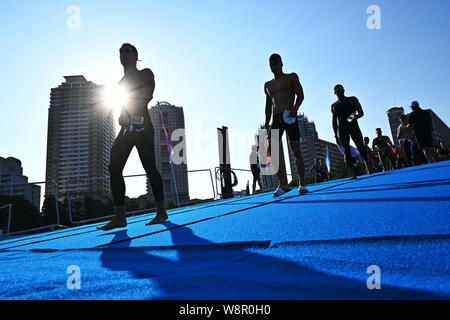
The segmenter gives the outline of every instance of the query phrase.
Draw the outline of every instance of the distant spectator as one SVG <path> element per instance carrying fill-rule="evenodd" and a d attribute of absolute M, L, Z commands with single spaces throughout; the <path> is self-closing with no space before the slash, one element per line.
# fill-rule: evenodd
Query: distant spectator
<path fill-rule="evenodd" d="M 258 155 L 258 147 L 255 145 L 252 146 L 252 151 L 249 158 L 251 171 L 253 176 L 252 190 L 252 194 L 254 194 L 256 190 L 256 184 L 257 182 L 259 186 L 261 190 L 262 189 L 262 185 L 261 181 L 260 172 L 261 171 L 260 166 Z"/>
<path fill-rule="evenodd" d="M 314 164 L 310 169 L 309 172 L 315 176 L 315 181 L 316 183 L 320 183 L 324 181 L 324 178 L 319 158 L 316 158 Z"/>
<path fill-rule="evenodd" d="M 413 128 L 408 126 L 408 121 L 406 115 L 400 115 L 399 118 L 400 122 L 401 122 L 397 129 L 397 137 L 400 143 L 401 148 L 403 148 L 405 155 L 407 163 L 406 164 L 408 167 L 413 165 L 413 152 L 414 152 L 412 148 L 415 137 L 415 133 Z"/>
<path fill-rule="evenodd" d="M 409 167 L 408 166 L 406 154 L 403 148 L 399 145 L 394 145 L 393 148 L 395 156 L 395 162 L 396 160 L 395 167 L 397 169 Z"/>
<path fill-rule="evenodd" d="M 450 154 L 449 150 L 443 141 L 440 141 L 440 143 L 438 149 L 438 156 L 440 161 L 445 161 L 450 160 Z"/>
<path fill-rule="evenodd" d="M 366 150 L 368 157 L 368 172 L 369 174 L 373 173 L 377 171 L 377 162 L 374 157 L 372 149 L 369 147 L 370 139 L 367 137 L 365 137 L 364 140 L 364 146 Z"/>
<path fill-rule="evenodd" d="M 330 180 L 330 177 L 328 169 L 324 159 L 320 159 L 320 164 L 322 172 L 322 176 L 325 182 Z"/>
<path fill-rule="evenodd" d="M 437 154 L 434 149 L 433 136 L 433 127 L 432 123 L 431 116 L 428 111 L 421 109 L 417 101 L 413 101 L 411 104 L 412 113 L 410 114 L 408 122 L 409 122 L 408 126 L 414 128 L 417 141 L 419 146 L 422 150 L 428 162 L 431 163 L 437 162 L 438 158 Z"/>

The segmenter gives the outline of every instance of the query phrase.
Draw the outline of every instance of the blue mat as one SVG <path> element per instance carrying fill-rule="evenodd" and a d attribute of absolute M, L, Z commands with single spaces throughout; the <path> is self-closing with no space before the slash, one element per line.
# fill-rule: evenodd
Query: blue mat
<path fill-rule="evenodd" d="M 347 179 L 309 186 L 310 194 L 299 196 L 294 190 L 275 200 L 270 193 L 220 201 L 169 211 L 170 220 L 162 225 L 144 226 L 154 214 L 142 215 L 128 218 L 128 227 L 107 232 L 97 231 L 96 227 L 102 223 L 0 241 L 0 298 L 5 299 L 449 299 L 450 295 L 450 161 L 360 177 L 355 182 Z M 378 266 L 381 272 L 380 289 L 369 290 L 367 268 L 372 265 Z M 80 271 L 81 289 L 69 289 L 67 267 L 77 265 Z"/>

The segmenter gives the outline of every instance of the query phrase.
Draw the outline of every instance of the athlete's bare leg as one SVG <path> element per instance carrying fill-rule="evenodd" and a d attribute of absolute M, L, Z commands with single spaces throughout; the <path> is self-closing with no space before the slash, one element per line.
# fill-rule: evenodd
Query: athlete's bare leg
<path fill-rule="evenodd" d="M 287 176 L 286 172 L 285 161 L 283 152 L 280 151 L 282 150 L 280 147 L 279 156 L 279 166 L 278 170 L 276 174 L 278 178 L 279 182 L 279 186 L 277 186 L 285 191 L 288 191 L 290 188 L 288 184 Z"/>
<path fill-rule="evenodd" d="M 299 141 L 290 141 L 289 144 L 292 151 L 294 155 L 295 160 L 295 164 L 299 178 L 299 186 L 305 186 L 305 177 L 304 160 L 301 152 L 300 143 Z"/>
<path fill-rule="evenodd" d="M 108 231 L 117 228 L 122 228 L 127 226 L 127 222 L 125 212 L 125 207 L 123 206 L 115 206 L 114 209 L 115 215 L 113 219 L 110 222 L 103 226 L 99 227 L 96 228 L 99 230 Z"/>

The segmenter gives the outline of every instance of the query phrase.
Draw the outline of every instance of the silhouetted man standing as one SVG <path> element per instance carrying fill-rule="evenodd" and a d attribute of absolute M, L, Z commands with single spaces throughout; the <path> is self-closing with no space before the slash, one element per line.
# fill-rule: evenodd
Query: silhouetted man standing
<path fill-rule="evenodd" d="M 111 149 L 109 169 L 115 216 L 108 224 L 97 228 L 104 231 L 127 226 L 124 204 L 125 192 L 125 184 L 122 172 L 133 147 L 136 146 L 142 163 L 153 190 L 156 204 L 156 216 L 147 225 L 164 222 L 168 217 L 165 209 L 163 183 L 156 166 L 154 150 L 154 139 L 155 131 L 151 121 L 147 107 L 148 103 L 152 100 L 155 87 L 154 74 L 150 69 L 138 70 L 136 66 L 138 59 L 138 53 L 136 48 L 130 44 L 124 43 L 120 49 L 120 61 L 124 68 L 124 76 L 118 84 L 127 94 L 127 101 L 122 107 L 119 123 L 122 127 Z"/>
<path fill-rule="evenodd" d="M 414 128 L 417 141 L 425 156 L 429 163 L 433 163 L 438 161 L 438 157 L 436 151 L 434 150 L 433 131 L 433 126 L 431 117 L 428 111 L 422 109 L 417 101 L 413 101 L 411 104 L 412 113 L 409 116 L 408 122 L 409 122 L 408 127 Z"/>
<path fill-rule="evenodd" d="M 360 104 L 356 97 L 346 97 L 344 87 L 339 84 L 334 87 L 334 92 L 338 99 L 331 107 L 333 131 L 334 131 L 337 144 L 342 146 L 344 150 L 345 159 L 351 175 L 351 179 L 357 179 L 357 168 L 354 166 L 356 161 L 351 155 L 350 140 L 351 137 L 365 162 L 367 172 L 369 172 L 367 153 L 363 141 L 363 136 L 359 127 L 357 120 L 363 117 L 364 113 Z"/>
<path fill-rule="evenodd" d="M 265 127 L 269 129 L 269 123 L 273 114 L 273 119 L 269 134 L 269 144 L 271 144 L 271 135 L 273 130 L 279 130 L 279 142 L 282 138 L 283 132 L 286 130 L 290 148 L 293 152 L 295 159 L 295 163 L 299 177 L 299 186 L 298 193 L 303 194 L 309 192 L 305 186 L 304 171 L 304 163 L 300 147 L 300 136 L 297 112 L 304 99 L 303 89 L 300 83 L 297 73 L 284 74 L 283 69 L 283 63 L 280 55 L 276 54 L 272 54 L 269 60 L 271 70 L 275 78 L 265 83 L 264 87 L 264 91 L 266 95 L 266 103 L 265 112 L 266 116 Z M 285 165 L 282 161 L 284 158 L 280 153 L 279 169 L 276 173 L 280 184 L 274 193 L 274 197 L 278 197 L 290 190 L 287 179 Z M 269 152 L 271 152 L 271 145 L 269 145 Z"/>

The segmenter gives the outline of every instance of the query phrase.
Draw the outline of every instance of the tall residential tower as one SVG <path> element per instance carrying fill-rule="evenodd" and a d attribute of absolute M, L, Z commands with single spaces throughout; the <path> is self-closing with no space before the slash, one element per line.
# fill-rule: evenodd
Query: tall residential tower
<path fill-rule="evenodd" d="M 149 111 L 150 117 L 155 130 L 155 153 L 156 165 L 162 177 L 164 186 L 165 197 L 167 201 L 173 200 L 176 205 L 176 192 L 177 190 L 180 203 L 189 201 L 189 194 L 186 147 L 186 137 L 184 133 L 185 125 L 183 108 L 172 105 L 167 102 L 162 102 L 157 106 L 151 107 Z M 164 125 L 168 135 L 169 139 L 176 138 L 178 141 L 170 141 L 176 153 L 172 156 L 177 158 L 171 166 L 162 119 L 164 119 Z M 154 199 L 150 184 L 147 180 L 147 192 L 150 199 Z M 174 184 L 171 172 L 172 168 L 176 179 Z M 173 136 L 176 129 L 175 135 L 178 137 Z M 183 146 L 183 148 L 178 147 Z"/>
<path fill-rule="evenodd" d="M 115 131 L 113 119 L 113 111 L 104 105 L 104 87 L 88 81 L 81 75 L 63 77 L 67 80 L 51 90 L 48 120 L 47 157 L 46 166 L 46 180 L 56 182 L 58 186 L 58 195 L 63 197 L 66 193 L 66 183 L 70 178 L 70 193 L 75 197 L 82 197 L 86 195 L 95 196 L 110 195 L 109 179 L 86 180 L 90 178 L 109 176 L 109 155 L 115 136 Z M 46 194 L 52 194 L 53 190 L 46 187 Z"/>

